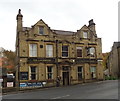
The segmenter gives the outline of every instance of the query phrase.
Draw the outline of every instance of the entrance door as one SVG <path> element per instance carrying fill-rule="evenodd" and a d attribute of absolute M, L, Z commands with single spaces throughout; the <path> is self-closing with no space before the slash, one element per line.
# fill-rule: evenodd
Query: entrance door
<path fill-rule="evenodd" d="M 63 72 L 63 85 L 69 85 L 69 72 Z"/>

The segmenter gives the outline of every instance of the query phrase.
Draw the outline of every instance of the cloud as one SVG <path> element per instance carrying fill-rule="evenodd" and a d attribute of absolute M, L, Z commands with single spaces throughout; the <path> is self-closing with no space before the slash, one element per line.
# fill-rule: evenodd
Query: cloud
<path fill-rule="evenodd" d="M 103 52 L 110 51 L 110 47 L 112 46 L 112 43 L 118 39 L 117 25 L 118 20 L 117 15 L 118 11 L 118 1 L 112 0 L 1 0 L 0 3 L 0 11 L 2 16 L 0 16 L 1 22 L 0 28 L 1 28 L 0 46 L 4 47 L 7 49 L 15 50 L 16 30 L 16 16 L 18 12 L 18 9 L 22 9 L 23 19 L 23 25 L 27 27 L 27 26 L 30 27 L 30 26 L 35 24 L 39 19 L 43 19 L 52 29 L 59 29 L 66 30 L 75 31 L 81 28 L 84 24 L 88 25 L 88 21 L 91 19 L 94 19 L 94 21 L 96 24 L 96 30 L 99 37 L 102 37 L 103 43 Z M 4 39 L 8 40 L 6 41 L 6 43 Z"/>

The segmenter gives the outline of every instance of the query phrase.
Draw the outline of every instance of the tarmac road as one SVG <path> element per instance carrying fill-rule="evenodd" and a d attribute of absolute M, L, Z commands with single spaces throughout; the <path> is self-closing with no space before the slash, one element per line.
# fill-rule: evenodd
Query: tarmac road
<path fill-rule="evenodd" d="M 76 85 L 61 87 L 57 87 L 41 89 L 30 92 L 26 92 L 22 93 L 12 94 L 5 95 L 4 94 L 3 99 L 118 99 L 118 81 L 116 80 L 109 80 L 111 81 L 107 80 L 109 81 L 102 81 L 91 83 L 80 84 Z"/>

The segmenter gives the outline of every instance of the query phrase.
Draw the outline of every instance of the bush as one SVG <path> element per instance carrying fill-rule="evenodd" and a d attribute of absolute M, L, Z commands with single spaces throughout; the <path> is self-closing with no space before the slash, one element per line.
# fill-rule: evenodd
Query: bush
<path fill-rule="evenodd" d="M 118 80 L 118 78 L 116 77 L 108 76 L 110 77 L 106 76 L 105 79 L 106 80 Z"/>

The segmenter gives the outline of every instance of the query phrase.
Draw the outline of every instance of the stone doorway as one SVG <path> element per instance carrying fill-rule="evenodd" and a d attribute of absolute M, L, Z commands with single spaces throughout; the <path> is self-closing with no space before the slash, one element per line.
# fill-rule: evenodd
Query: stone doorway
<path fill-rule="evenodd" d="M 63 85 L 66 86 L 64 85 L 69 85 L 69 72 L 63 72 L 62 77 L 63 75 Z"/>

